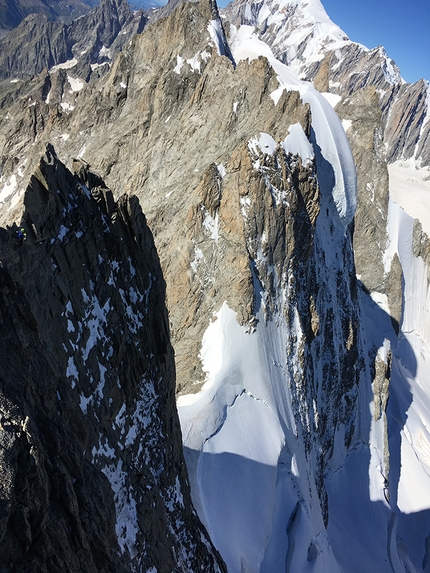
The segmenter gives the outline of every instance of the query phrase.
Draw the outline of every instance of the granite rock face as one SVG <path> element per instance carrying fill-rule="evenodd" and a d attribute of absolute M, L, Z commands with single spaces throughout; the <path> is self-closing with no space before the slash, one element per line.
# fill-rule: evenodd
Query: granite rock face
<path fill-rule="evenodd" d="M 388 149 L 387 159 L 389 163 L 399 160 L 418 159 L 423 167 L 430 165 L 430 123 L 428 119 L 430 115 L 429 103 L 430 99 L 430 86 L 428 81 L 421 80 L 413 84 L 405 84 L 398 86 L 391 99 L 386 94 L 382 100 L 382 107 L 384 114 L 385 131 L 384 138 L 387 143 Z"/>
<path fill-rule="evenodd" d="M 378 95 L 374 88 L 367 88 L 357 92 L 342 100 L 336 107 L 336 111 L 343 120 L 354 157 L 357 173 L 357 207 L 354 223 L 354 255 L 357 274 L 367 290 L 371 292 L 375 291 L 384 292 L 385 272 L 383 262 L 383 256 L 387 246 L 386 218 L 388 210 L 389 188 L 389 182 L 386 161 L 384 160 L 383 125 Z"/>
<path fill-rule="evenodd" d="M 24 194 L 22 219 L 1 229 L 0 246 L 0 318 L 3 332 L 0 353 L 0 429 L 2 477 L 0 489 L 0 563 L 3 571 L 116 571 L 201 571 L 223 571 L 224 566 L 192 508 L 175 403 L 175 369 L 165 305 L 165 286 L 153 240 L 136 197 L 123 196 L 116 202 L 100 178 L 92 173 L 83 161 L 74 161 L 74 176 L 58 159 L 49 145 Z M 15 233 L 19 227 L 25 234 L 24 240 Z"/>

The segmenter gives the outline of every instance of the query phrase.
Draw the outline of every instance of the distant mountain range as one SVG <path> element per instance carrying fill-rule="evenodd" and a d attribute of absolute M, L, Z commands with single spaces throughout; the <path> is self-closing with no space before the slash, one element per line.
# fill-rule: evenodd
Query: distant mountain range
<path fill-rule="evenodd" d="M 51 20 L 57 20 L 66 21 L 80 16 L 88 12 L 99 3 L 92 0 L 85 2 L 81 0 L 61 0 L 56 2 L 52 2 L 47 0 L 0 0 L 0 29 L 7 30 L 14 28 L 28 15 L 32 13 L 43 13 Z"/>
<path fill-rule="evenodd" d="M 48 20 L 66 22 L 81 16 L 100 4 L 100 0 L 59 0 L 55 1 L 45 0 L 0 0 L 0 30 L 4 31 L 12 29 L 18 26 L 23 19 L 30 14 L 35 13 L 41 13 L 46 15 Z M 129 3 L 132 9 L 149 9 L 158 7 L 166 3 L 159 0 L 135 0 Z"/>

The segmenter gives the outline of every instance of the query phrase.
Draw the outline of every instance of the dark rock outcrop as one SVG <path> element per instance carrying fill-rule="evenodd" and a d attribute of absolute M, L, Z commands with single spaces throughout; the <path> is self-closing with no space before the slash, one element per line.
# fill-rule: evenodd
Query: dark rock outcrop
<path fill-rule="evenodd" d="M 0 316 L 2 335 L 0 349 L 0 453 L 2 473 L 0 484 L 0 564 L 2 571 L 145 572 L 153 568 L 160 572 L 183 571 L 223 571 L 223 565 L 192 509 L 174 397 L 175 370 L 165 305 L 165 285 L 152 238 L 136 197 L 122 196 L 116 203 L 110 191 L 83 161 L 75 161 L 73 176 L 58 159 L 50 145 L 24 195 L 24 211 L 18 226 L 26 236 L 19 238 L 16 223 L 0 231 Z"/>

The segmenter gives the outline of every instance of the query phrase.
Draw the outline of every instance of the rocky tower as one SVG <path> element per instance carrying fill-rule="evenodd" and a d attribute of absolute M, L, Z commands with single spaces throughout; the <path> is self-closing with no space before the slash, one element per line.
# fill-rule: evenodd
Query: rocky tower
<path fill-rule="evenodd" d="M 164 301 L 165 285 L 154 244 L 137 198 L 124 196 L 115 202 L 110 191 L 83 161 L 75 161 L 73 176 L 58 159 L 49 145 L 24 194 L 22 216 L 18 226 L 26 231 L 24 242 L 16 236 L 17 224 L 1 229 L 0 312 L 2 335 L 0 354 L 1 405 L 1 435 L 0 562 L 3 571 L 113 571 L 223 571 L 223 565 L 192 508 L 182 451 L 174 394 L 175 370 Z"/>
<path fill-rule="evenodd" d="M 372 292 L 387 293 L 391 290 L 392 278 L 386 276 L 383 259 L 388 243 L 387 227 L 388 209 L 388 173 L 386 163 L 402 159 L 414 159 L 424 166 L 430 163 L 428 140 L 430 131 L 429 114 L 429 83 L 423 80 L 411 85 L 405 83 L 396 64 L 389 57 L 382 46 L 369 50 L 363 45 L 352 42 L 328 17 L 320 1 L 284 0 L 278 3 L 267 0 L 263 3 L 235 0 L 224 11 L 226 18 L 236 25 L 244 24 L 255 26 L 259 37 L 269 44 L 277 57 L 295 69 L 301 78 L 311 81 L 318 90 L 328 95 L 343 123 L 351 145 L 357 170 L 357 211 L 355 219 L 354 248 L 357 273 L 366 289 Z M 399 311 L 393 308 L 389 311 L 398 319 Z M 397 290 L 401 289 L 399 272 L 397 274 Z"/>

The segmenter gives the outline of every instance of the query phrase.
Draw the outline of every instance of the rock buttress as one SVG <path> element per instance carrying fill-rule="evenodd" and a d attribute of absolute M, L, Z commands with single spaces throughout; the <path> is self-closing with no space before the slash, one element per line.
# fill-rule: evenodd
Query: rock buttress
<path fill-rule="evenodd" d="M 25 241 L 18 238 L 16 225 L 1 230 L 0 313 L 2 337 L 0 347 L 0 449 L 2 476 L 0 487 L 0 563 L 4 571 L 142 572 L 155 567 L 159 572 L 208 570 L 221 572 L 224 567 L 192 508 L 181 446 L 181 438 L 174 397 L 175 371 L 165 303 L 165 285 L 151 234 L 136 198 L 123 196 L 116 202 L 101 180 L 89 171 L 85 162 L 74 161 L 75 176 L 60 163 L 50 145 L 23 197 L 25 209 L 19 227 L 25 231 Z"/>

